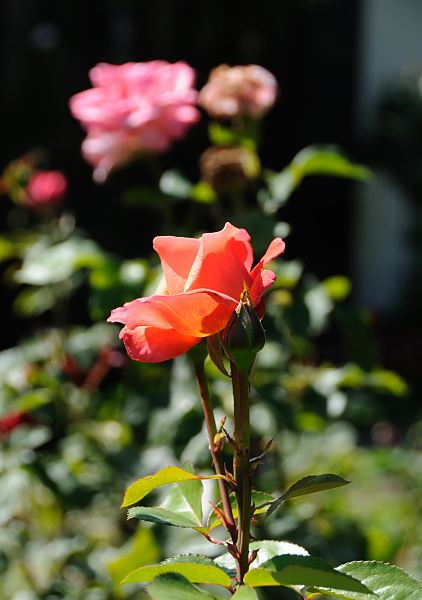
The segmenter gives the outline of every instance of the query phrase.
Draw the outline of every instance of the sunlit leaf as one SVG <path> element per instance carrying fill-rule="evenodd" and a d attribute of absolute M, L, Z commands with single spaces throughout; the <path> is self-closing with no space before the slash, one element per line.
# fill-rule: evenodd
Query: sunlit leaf
<path fill-rule="evenodd" d="M 141 507 L 130 508 L 128 512 L 128 519 L 135 518 L 149 522 L 158 523 L 165 525 L 188 528 L 196 528 L 200 526 L 196 521 L 182 514 L 158 507 Z"/>
<path fill-rule="evenodd" d="M 232 597 L 231 596 L 232 600 L 259 600 L 258 596 L 255 590 L 252 588 L 246 585 L 241 585 Z"/>
<path fill-rule="evenodd" d="M 367 179 L 370 175 L 370 171 L 366 167 L 351 162 L 335 148 L 330 146 L 310 146 L 301 150 L 287 167 L 278 173 L 268 172 L 264 173 L 268 187 L 268 192 L 261 189 L 258 199 L 265 212 L 272 215 L 284 204 L 306 176 L 317 175 L 331 176 L 361 180 Z"/>
<path fill-rule="evenodd" d="M 329 590 L 320 590 L 326 595 L 333 595 L 337 598 L 344 600 L 371 600 L 376 597 L 380 600 L 421 600 L 422 596 L 422 583 L 418 581 L 394 565 L 372 561 L 369 562 L 357 561 L 338 566 L 336 570 L 342 573 L 350 576 L 359 581 L 366 586 L 371 593 L 363 593 L 355 592 L 341 593 L 337 592 L 333 589 Z"/>
<path fill-rule="evenodd" d="M 43 285 L 55 283 L 63 281 L 70 277 L 75 271 L 81 268 L 87 268 L 97 266 L 102 259 L 102 253 L 94 242 L 90 240 L 79 239 L 75 237 L 51 246 L 42 243 L 32 246 L 25 257 L 22 266 L 15 274 L 15 279 L 20 283 L 24 283 L 34 285 Z"/>
<path fill-rule="evenodd" d="M 162 505 L 163 508 L 176 512 L 189 518 L 198 526 L 202 526 L 202 503 L 203 485 L 201 480 L 195 479 L 197 480 L 188 481 L 175 484 Z"/>
<path fill-rule="evenodd" d="M 197 480 L 216 479 L 222 478 L 228 480 L 225 476 L 216 475 L 210 476 L 199 476 L 191 473 L 178 467 L 170 466 L 162 469 L 155 474 L 143 478 L 138 480 L 129 486 L 126 492 L 121 506 L 126 507 L 138 502 L 148 494 L 155 489 L 166 484 Z"/>
<path fill-rule="evenodd" d="M 337 302 L 344 300 L 350 293 L 351 289 L 351 284 L 350 280 L 346 277 L 342 276 L 333 276 L 324 280 L 322 284 L 331 299 Z"/>
<path fill-rule="evenodd" d="M 267 512 L 267 516 L 273 513 L 285 500 L 302 496 L 346 485 L 350 483 L 339 476 L 332 474 L 323 474 L 319 475 L 311 475 L 303 478 L 296 482 L 285 491 L 278 499 L 273 502 Z"/>
<path fill-rule="evenodd" d="M 277 585 L 286 586 L 308 586 L 325 587 L 338 590 L 353 591 L 362 593 L 370 593 L 368 589 L 361 583 L 352 577 L 334 570 L 328 563 L 310 556 L 288 555 L 284 555 L 271 558 L 260 567 L 249 571 L 244 578 L 245 583 L 252 587 L 271 586 Z"/>
<path fill-rule="evenodd" d="M 163 193 L 178 199 L 185 199 L 189 197 L 193 186 L 191 182 L 175 169 L 164 171 L 159 182 L 159 188 Z"/>
<path fill-rule="evenodd" d="M 149 596 L 154 600 L 216 600 L 216 597 L 200 589 L 183 576 L 176 573 L 166 573 L 158 576 L 148 585 L 147 590 Z"/>
<path fill-rule="evenodd" d="M 258 551 L 255 560 L 250 564 L 250 569 L 256 569 L 265 563 L 270 559 L 277 556 L 286 555 L 295 555 L 308 556 L 308 552 L 302 547 L 290 542 L 273 540 L 261 540 L 251 542 L 249 547 L 251 551 Z M 220 566 L 228 571 L 234 578 L 236 574 L 236 561 L 228 551 L 215 559 L 215 562 Z"/>
<path fill-rule="evenodd" d="M 231 582 L 229 575 L 221 568 L 209 558 L 196 555 L 186 555 L 155 565 L 151 565 L 139 568 L 128 574 L 123 581 L 123 583 L 149 582 L 162 573 L 177 573 L 184 576 L 192 583 L 203 583 L 226 586 L 229 586 Z"/>
<path fill-rule="evenodd" d="M 201 181 L 193 186 L 191 190 L 191 199 L 199 203 L 208 204 L 212 204 L 217 200 L 217 196 L 215 192 L 212 188 L 206 181 Z"/>
<path fill-rule="evenodd" d="M 120 554 L 115 558 L 107 563 L 107 568 L 114 583 L 118 585 L 127 573 L 144 564 L 149 564 L 159 559 L 160 552 L 159 547 L 153 535 L 152 529 L 139 528 L 134 535 L 124 547 L 120 550 Z"/>

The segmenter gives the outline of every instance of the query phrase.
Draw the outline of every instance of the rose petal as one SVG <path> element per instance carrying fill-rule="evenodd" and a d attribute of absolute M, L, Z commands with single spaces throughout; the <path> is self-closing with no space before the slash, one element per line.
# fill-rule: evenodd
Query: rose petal
<path fill-rule="evenodd" d="M 186 336 L 201 337 L 213 334 L 223 329 L 237 305 L 235 301 L 229 297 L 210 290 L 195 290 L 185 294 L 178 294 L 171 296 L 154 296 L 138 299 L 126 304 L 122 307 L 113 310 L 108 320 L 112 322 L 122 322 L 130 329 L 134 329 L 139 326 L 149 326 L 165 330 L 174 329 L 179 333 Z"/>
<path fill-rule="evenodd" d="M 167 284 L 167 290 L 169 294 L 176 294 L 184 291 L 184 287 L 191 268 L 199 249 L 200 243 L 198 239 L 172 236 L 158 236 L 153 241 L 153 246 L 160 258 L 164 274 Z"/>
<path fill-rule="evenodd" d="M 276 276 L 272 271 L 268 270 L 262 270 L 255 278 L 249 291 L 252 303 L 255 307 L 259 304 L 266 289 L 270 287 L 274 283 Z"/>
<path fill-rule="evenodd" d="M 200 247 L 185 286 L 185 291 L 202 288 L 211 289 L 229 296 L 238 301 L 246 283 L 248 286 L 251 280 L 249 273 L 253 260 L 253 252 L 250 243 L 250 237 L 246 230 L 237 228 L 227 222 L 225 226 L 220 232 L 204 234 L 200 240 Z"/>
<path fill-rule="evenodd" d="M 126 327 L 121 332 L 120 338 L 123 338 L 127 352 L 131 359 L 147 363 L 154 363 L 168 360 L 185 353 L 196 344 L 200 341 L 200 338 L 185 336 L 174 330 L 160 330 L 162 329 L 146 326 L 139 326 L 132 330 Z"/>

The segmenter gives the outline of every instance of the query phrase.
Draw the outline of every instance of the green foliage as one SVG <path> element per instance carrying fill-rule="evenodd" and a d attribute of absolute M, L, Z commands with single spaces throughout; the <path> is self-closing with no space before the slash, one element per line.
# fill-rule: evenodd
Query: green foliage
<path fill-rule="evenodd" d="M 362 582 L 373 594 L 355 592 L 346 594 L 324 590 L 324 594 L 329 594 L 344 600 L 370 600 L 376 596 L 380 600 L 419 600 L 422 596 L 422 584 L 397 567 L 393 565 L 376 562 L 364 562 L 358 561 L 336 567 L 338 571 L 348 575 Z"/>
<path fill-rule="evenodd" d="M 336 475 L 330 474 L 323 474 L 321 475 L 311 475 L 303 478 L 293 484 L 276 500 L 272 502 L 267 512 L 267 516 L 270 516 L 286 500 L 317 492 L 335 488 L 351 483 Z"/>
<path fill-rule="evenodd" d="M 177 573 L 169 572 L 171 573 L 162 574 L 155 578 L 148 587 L 148 593 L 152 600 L 169 600 L 170 598 L 173 600 L 216 600 L 215 596 L 201 590 L 182 575 Z"/>
<path fill-rule="evenodd" d="M 136 503 L 143 499 L 146 495 L 157 488 L 167 484 L 174 483 L 212 479 L 217 479 L 221 478 L 226 479 L 226 477 L 218 475 L 206 476 L 199 476 L 177 467 L 168 466 L 162 469 L 155 474 L 138 480 L 129 486 L 125 493 L 121 507 L 126 507 Z"/>
<path fill-rule="evenodd" d="M 367 587 L 349 575 L 341 574 L 335 570 L 327 563 L 313 557 L 293 555 L 285 555 L 271 558 L 261 566 L 248 572 L 245 577 L 245 583 L 252 587 L 271 586 L 277 585 L 290 587 L 291 586 L 305 586 L 326 587 L 337 590 L 342 590 L 355 592 L 366 593 L 371 596 L 370 592 Z"/>
<path fill-rule="evenodd" d="M 256 591 L 252 588 L 246 585 L 242 585 L 238 589 L 232 597 L 233 599 L 238 600 L 259 600 Z"/>
<path fill-rule="evenodd" d="M 273 214 L 286 203 L 293 192 L 302 182 L 305 177 L 319 175 L 339 177 L 360 180 L 366 180 L 370 175 L 370 171 L 364 166 L 355 164 L 350 161 L 331 146 L 310 146 L 303 149 L 297 154 L 289 165 L 279 173 L 268 172 L 264 173 L 268 187 L 268 191 L 262 191 L 258 198 L 265 213 L 269 215 Z"/>
<path fill-rule="evenodd" d="M 160 564 L 141 567 L 131 572 L 124 578 L 123 583 L 130 583 L 147 582 L 151 581 L 158 575 L 165 573 L 177 573 L 184 576 L 189 581 L 193 583 L 204 583 L 225 586 L 230 586 L 230 578 L 225 571 L 212 561 L 206 557 L 195 555 L 176 556 L 170 560 Z"/>

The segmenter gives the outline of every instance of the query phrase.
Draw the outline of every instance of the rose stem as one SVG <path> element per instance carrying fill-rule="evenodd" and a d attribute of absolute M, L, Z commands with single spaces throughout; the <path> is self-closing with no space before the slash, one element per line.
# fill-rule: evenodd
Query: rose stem
<path fill-rule="evenodd" d="M 200 393 L 207 431 L 208 435 L 209 447 L 215 471 L 217 475 L 225 475 L 221 457 L 215 443 L 215 438 L 217 430 L 212 403 L 208 392 L 208 388 L 205 376 L 203 363 L 194 362 L 198 386 Z M 225 480 L 218 478 L 218 483 L 223 506 L 224 513 L 226 518 L 226 526 L 232 538 L 234 544 L 237 542 L 237 530 L 232 511 L 230 499 Z"/>
<path fill-rule="evenodd" d="M 238 523 L 238 549 L 239 553 L 238 566 L 238 583 L 242 585 L 244 576 L 249 568 L 249 549 L 251 514 L 251 484 L 250 461 L 250 428 L 249 405 L 249 375 L 241 372 L 235 364 L 231 361 L 231 368 L 234 403 L 234 420 L 235 424 L 234 435 L 235 444 L 234 471 L 236 482 L 236 491 L 239 514 Z"/>

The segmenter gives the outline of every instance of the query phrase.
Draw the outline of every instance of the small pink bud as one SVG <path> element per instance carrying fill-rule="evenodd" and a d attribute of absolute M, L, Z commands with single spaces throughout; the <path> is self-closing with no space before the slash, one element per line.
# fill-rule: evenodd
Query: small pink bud
<path fill-rule="evenodd" d="M 61 202 L 65 195 L 67 190 L 67 180 L 64 174 L 59 171 L 38 171 L 33 174 L 28 183 L 27 188 L 27 206 L 36 209 L 40 209 L 55 205 Z"/>

